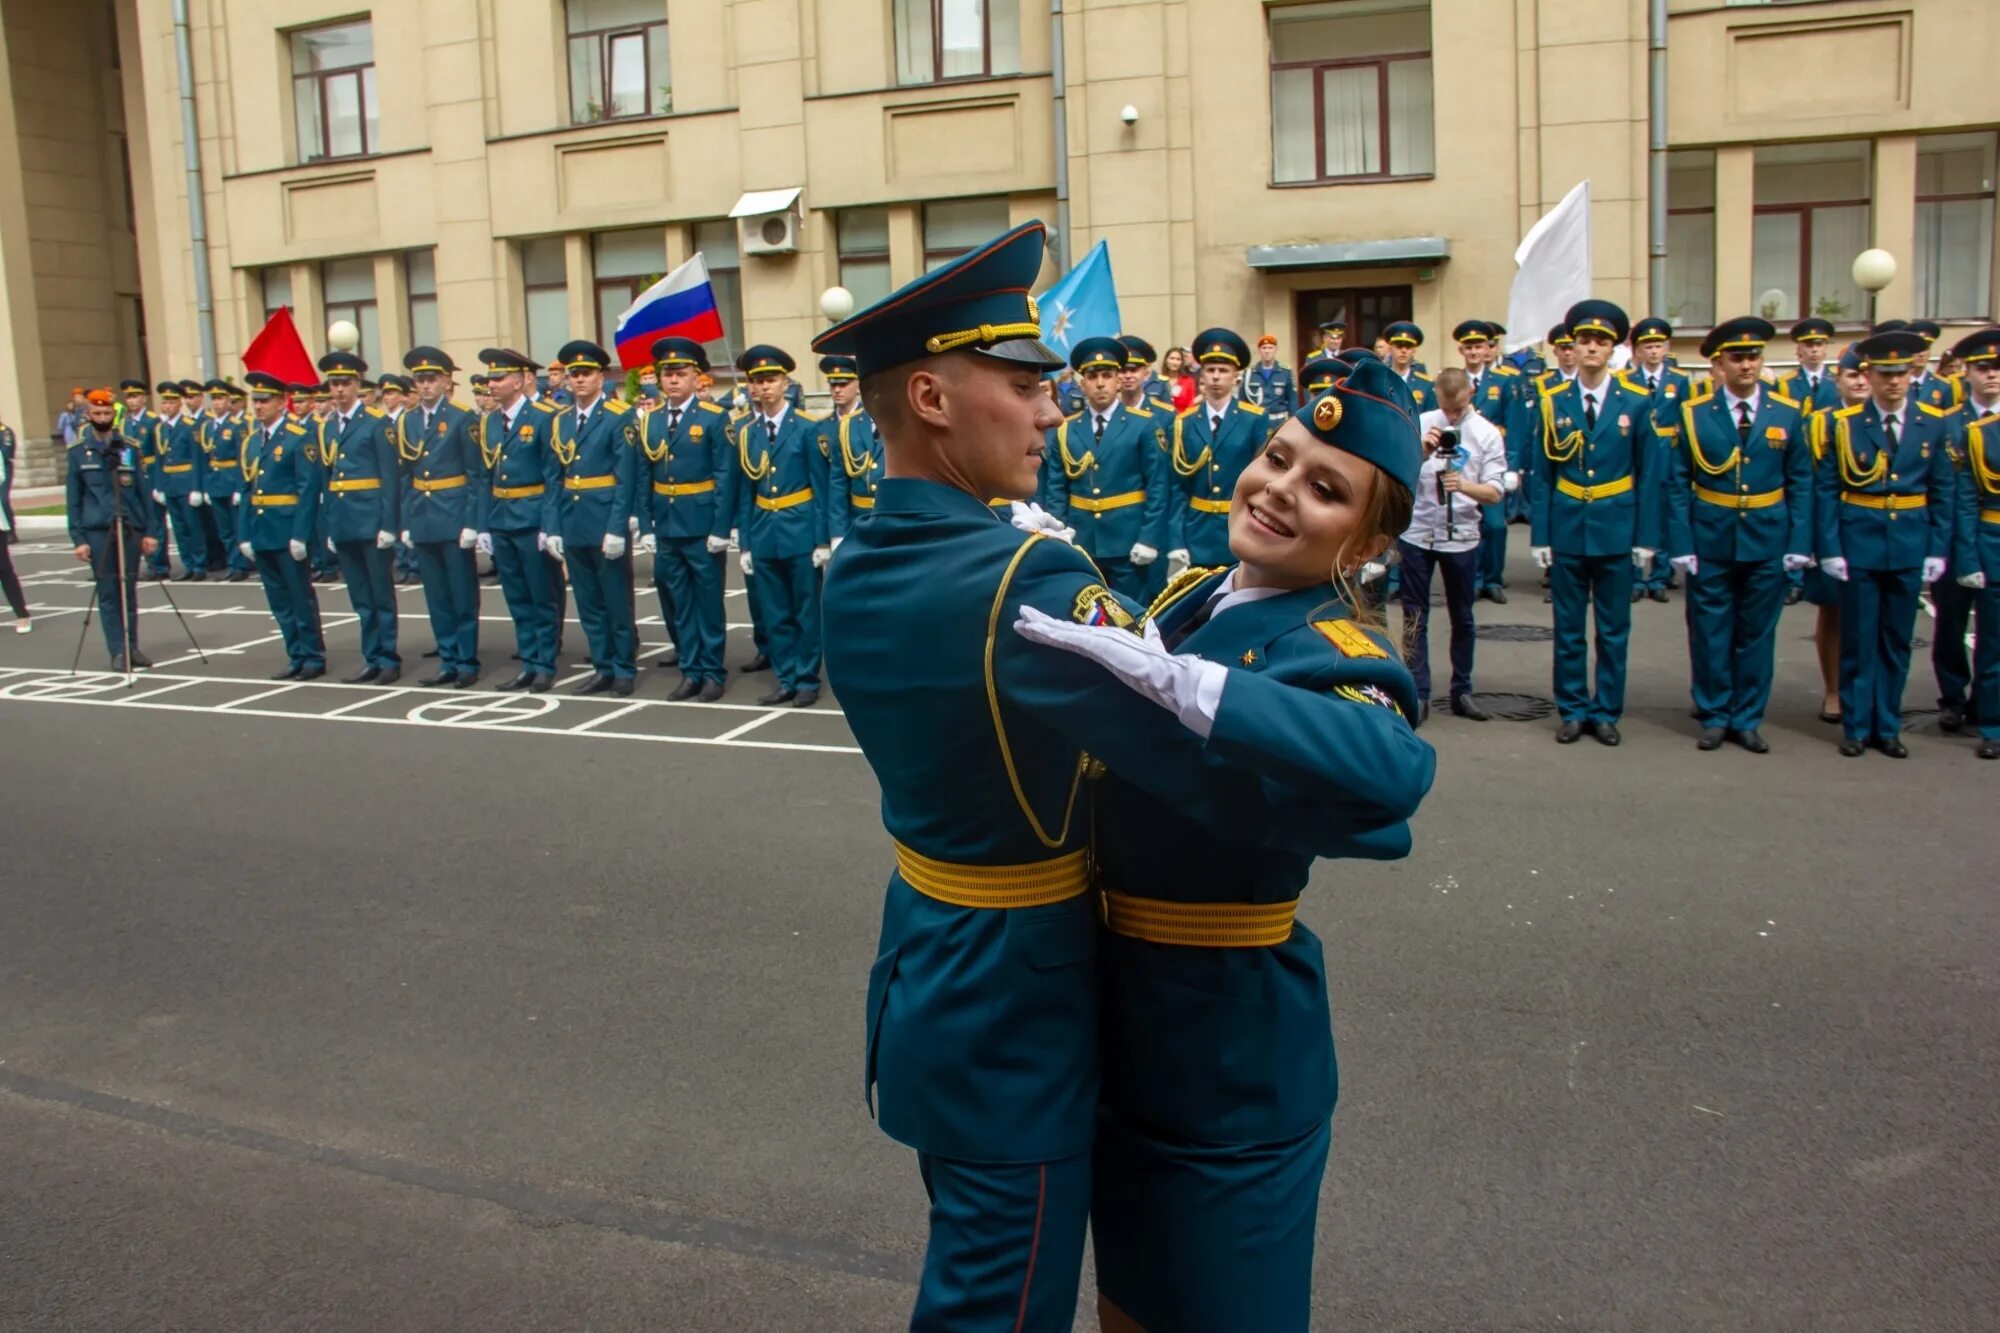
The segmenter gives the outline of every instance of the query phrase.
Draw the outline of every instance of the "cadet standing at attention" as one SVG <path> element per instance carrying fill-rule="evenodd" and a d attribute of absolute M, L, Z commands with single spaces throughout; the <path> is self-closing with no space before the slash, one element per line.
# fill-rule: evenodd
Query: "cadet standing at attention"
<path fill-rule="evenodd" d="M 483 522 L 489 484 L 474 432 L 475 414 L 447 397 L 456 366 L 439 348 L 424 346 L 407 353 L 403 363 L 414 379 L 419 402 L 398 420 L 397 450 L 409 489 L 403 511 L 403 540 L 415 548 L 421 581 L 440 661 L 437 673 L 419 680 L 420 685 L 469 688 L 481 674 L 478 647 L 479 593 L 475 547 Z"/>
<path fill-rule="evenodd" d="M 1170 580 L 1186 568 L 1216 566 L 1228 561 L 1228 511 L 1236 480 L 1262 446 L 1268 433 L 1261 408 L 1235 399 L 1236 384 L 1250 352 L 1241 337 L 1227 328 L 1210 328 L 1195 339 L 1195 351 L 1201 367 L 1197 400 L 1175 418 L 1169 453 L 1179 493 L 1168 495 L 1167 539 L 1167 576 Z"/>
<path fill-rule="evenodd" d="M 205 529 L 195 509 L 206 503 L 205 460 L 199 441 L 198 405 L 205 391 L 200 382 L 183 381 L 177 386 L 180 398 L 169 402 L 170 415 L 164 416 L 156 431 L 155 468 L 156 487 L 151 497 L 170 523 L 183 568 L 179 581 L 205 581 L 208 556 Z"/>
<path fill-rule="evenodd" d="M 1630 327 L 1624 311 L 1609 301 L 1587 300 L 1572 307 L 1563 323 L 1576 348 L 1577 376 L 1540 391 L 1538 446 L 1531 455 L 1533 479 L 1531 538 L 1535 563 L 1550 572 L 1555 624 L 1554 691 L 1561 721 L 1555 739 L 1570 745 L 1588 730 L 1607 747 L 1620 744 L 1633 574 L 1658 552 L 1663 509 L 1659 496 L 1662 481 L 1650 397 L 1638 382 L 1610 372 L 1609 357 Z M 1593 691 L 1585 629 L 1594 620 L 1597 661 Z"/>
<path fill-rule="evenodd" d="M 734 457 L 723 469 L 722 508 L 741 532 L 741 568 L 764 612 L 777 685 L 758 702 L 808 707 L 818 702 L 821 655 L 821 600 L 819 571 L 831 556 L 825 504 L 827 462 L 819 449 L 820 419 L 788 404 L 786 393 L 795 364 L 789 354 L 768 344 L 747 348 L 736 364 L 749 381 L 752 405 L 749 414 L 734 420 Z"/>
<path fill-rule="evenodd" d="M 1954 350 L 1965 366 L 1967 408 L 1978 410 L 1963 423 L 1963 470 L 1958 481 L 1952 571 L 1959 588 L 1973 594 L 1977 642 L 1966 722 L 1975 725 L 1981 738 L 1976 754 L 1982 760 L 2000 759 L 2000 328 L 1989 328 L 1963 338 Z"/>
<path fill-rule="evenodd" d="M 342 577 L 359 622 L 363 660 L 361 672 L 344 679 L 347 684 L 394 683 L 400 676 L 397 603 L 393 575 L 393 548 L 401 522 L 398 447 L 388 436 L 386 417 L 360 402 L 360 383 L 368 366 L 354 353 L 334 351 L 317 363 L 332 395 L 333 413 L 318 424 L 318 451 L 324 471 L 323 526 L 334 545 Z"/>
<path fill-rule="evenodd" d="M 822 425 L 822 452 L 827 455 L 829 480 L 828 523 L 831 549 L 836 551 L 851 526 L 872 510 L 883 473 L 883 455 L 871 416 L 861 404 L 856 364 L 852 357 L 828 356 L 820 359 L 820 371 L 827 381 L 834 411 Z"/>
<path fill-rule="evenodd" d="M 1625 373 L 1651 396 L 1654 422 L 1677 420 L 1680 408 L 1691 394 L 1691 380 L 1682 372 L 1665 364 L 1672 331 L 1666 319 L 1647 317 L 1634 324 L 1631 336 L 1632 362 Z M 1655 556 L 1646 569 L 1637 573 L 1632 595 L 1634 603 L 1646 598 L 1662 603 L 1668 602 L 1668 589 L 1678 586 L 1678 577 L 1664 552 Z M 1661 501 L 1667 503 L 1666 487 L 1662 486 Z M 1661 530 L 1664 535 L 1666 518 L 1663 514 Z"/>
<path fill-rule="evenodd" d="M 682 677 L 669 700 L 714 702 L 723 696 L 726 678 L 725 660 L 724 569 L 731 518 L 720 501 L 724 472 L 734 461 L 729 446 L 727 411 L 696 393 L 703 353 L 700 344 L 686 338 L 664 337 L 651 344 L 661 402 L 630 427 L 642 457 L 638 463 L 641 553 L 651 555 L 654 585 L 675 644 Z"/>
<path fill-rule="evenodd" d="M 138 483 L 149 495 L 159 487 L 157 478 L 159 433 L 168 403 L 178 406 L 179 391 L 178 382 L 162 381 L 156 387 L 160 411 L 150 409 L 145 383 L 136 379 L 125 379 L 120 386 L 124 397 L 125 413 L 119 425 L 120 432 L 137 446 L 139 461 Z M 162 540 L 145 557 L 146 573 L 149 578 L 164 579 L 171 575 L 167 543 Z"/>
<path fill-rule="evenodd" d="M 1982 719 L 1981 707 L 1973 687 L 1974 668 L 1965 643 L 1979 589 L 1955 577 L 1934 582 L 1930 595 L 1936 620 L 1932 631 L 1931 661 L 1938 690 L 1939 728 L 1953 734 Z M 2000 328 L 1987 328 L 1964 337 L 1952 350 L 1964 367 L 1954 438 L 1948 443 L 1958 491 L 1977 492 L 1979 477 L 1968 450 L 1973 425 L 2000 414 Z M 1986 426 L 1979 437 L 1988 464 L 2000 459 L 2000 451 L 1993 448 L 1994 427 Z M 1954 577 L 1980 570 L 1979 563 L 1952 566 Z M 1954 545 L 1962 554 L 1977 555 L 1978 542 L 1969 547 Z"/>
<path fill-rule="evenodd" d="M 1423 344 L 1423 332 L 1416 324 L 1406 321 L 1396 321 L 1387 326 L 1382 335 L 1388 345 L 1390 366 L 1409 392 L 1413 408 L 1412 417 L 1436 407 L 1436 399 L 1430 376 L 1416 367 L 1415 350 Z"/>
<path fill-rule="evenodd" d="M 1327 356 L 1316 356 L 1303 363 L 1298 373 L 1302 397 L 1301 406 L 1309 405 L 1312 401 L 1332 388 L 1339 378 L 1347 373 L 1348 368 L 1338 359 Z"/>
<path fill-rule="evenodd" d="M 632 616 L 631 567 L 626 558 L 629 515 L 636 501 L 639 454 L 627 440 L 623 431 L 630 408 L 603 393 L 604 369 L 611 361 L 608 352 L 594 343 L 578 339 L 563 346 L 560 355 L 572 404 L 551 419 L 551 447 L 559 467 L 561 488 L 550 487 L 542 526 L 550 553 L 565 561 L 594 668 L 592 676 L 570 692 L 583 696 L 609 692 L 628 697 L 634 691 L 636 639 Z"/>
<path fill-rule="evenodd" d="M 1923 348 L 1911 371 L 1909 396 L 1913 402 L 1955 412 L 1963 403 L 1962 387 L 1958 382 L 1934 373 L 1929 369 L 1933 345 L 1942 332 L 1941 326 L 1927 318 L 1908 321 L 1889 321 L 1888 325 L 1904 327 L 1922 338 Z"/>
<path fill-rule="evenodd" d="M 476 547 L 492 558 L 515 631 L 519 674 L 494 689 L 545 694 L 553 685 L 562 604 L 559 574 L 544 555 L 545 539 L 540 527 L 549 495 L 560 483 L 560 471 L 549 442 L 555 406 L 526 396 L 536 366 L 530 358 L 512 349 L 486 348 L 480 354 L 495 407 L 478 424 L 477 442 L 490 490 Z"/>
<path fill-rule="evenodd" d="M 1134 374 L 1129 387 L 1126 380 L 1121 375 L 1121 391 L 1128 405 L 1141 405 L 1161 415 L 1164 420 L 1172 420 L 1176 413 L 1172 400 L 1171 388 L 1153 374 L 1153 367 L 1160 358 L 1151 343 L 1136 335 L 1120 334 L 1117 338 L 1127 351 L 1126 368 Z"/>
<path fill-rule="evenodd" d="M 1910 400 L 1910 372 L 1927 345 L 1920 334 L 1903 328 L 1873 335 L 1857 345 L 1871 393 L 1867 402 L 1832 412 L 1829 445 L 1820 461 L 1815 492 L 1816 555 L 1823 573 L 1839 585 L 1841 616 L 1840 687 L 1843 757 L 1860 757 L 1871 743 L 1894 759 L 1909 755 L 1900 737 L 1902 703 L 1921 586 L 1942 576 L 1952 535 L 1953 470 L 1947 450 L 1955 429 L 1950 411 Z"/>
<path fill-rule="evenodd" d="M 1125 349 L 1115 338 L 1095 337 L 1078 340 L 1068 358 L 1081 385 L 1085 408 L 1050 431 L 1044 473 L 1049 479 L 1048 511 L 1058 522 L 1075 528 L 1075 544 L 1093 558 L 1112 590 L 1137 601 L 1141 597 L 1149 570 L 1164 544 L 1170 486 L 1161 441 L 1170 423 L 1145 407 L 1130 408 L 1119 401 L 1119 377 Z"/>
<path fill-rule="evenodd" d="M 1257 359 L 1240 381 L 1239 392 L 1245 400 L 1256 404 L 1263 409 L 1269 429 L 1274 430 L 1292 415 L 1299 405 L 1292 371 L 1278 362 L 1278 339 L 1270 333 L 1261 334 L 1256 346 Z"/>
<path fill-rule="evenodd" d="M 100 628 L 109 651 L 111 671 L 153 666 L 138 645 L 138 565 L 141 554 L 150 554 L 164 539 L 164 522 L 142 483 L 142 464 L 138 448 L 114 429 L 115 403 L 109 390 L 97 389 L 86 395 L 87 426 L 67 449 L 65 510 L 74 557 L 92 568 Z"/>
<path fill-rule="evenodd" d="M 1686 578 L 1686 607 L 1694 705 L 1702 728 L 1698 749 L 1713 752 L 1728 738 L 1755 755 L 1769 751 L 1759 731 L 1772 687 L 1777 626 L 1784 606 L 1787 571 L 1802 571 L 1811 564 L 1812 452 L 1798 404 L 1763 383 L 1763 350 L 1776 330 L 1758 317 L 1721 322 L 1705 337 L 1700 350 L 1710 360 L 1712 392 L 1679 406 L 1679 412 L 1659 432 L 1668 445 L 1666 553 Z"/>
<path fill-rule="evenodd" d="M 309 576 L 308 543 L 313 539 L 324 477 L 315 425 L 292 419 L 286 411 L 286 384 L 264 371 L 246 375 L 256 427 L 247 452 L 247 532 L 239 534 L 255 564 L 289 658 L 288 668 L 271 677 L 278 680 L 313 680 L 325 675 L 325 648 L 316 596 Z"/>
<path fill-rule="evenodd" d="M 1825 365 L 1835 327 L 1824 318 L 1810 317 L 1796 322 L 1789 331 L 1799 362 L 1798 366 L 1778 380 L 1778 389 L 1787 397 L 1798 403 L 1807 414 L 1841 405 L 1835 370 Z"/>
<path fill-rule="evenodd" d="M 227 567 L 226 582 L 246 581 L 252 563 L 240 553 L 237 531 L 241 521 L 243 489 L 242 448 L 249 431 L 248 421 L 235 410 L 235 386 L 219 380 L 211 388 L 219 388 L 220 410 L 212 414 L 204 429 L 202 440 L 205 457 L 207 512 L 221 548 L 222 561 Z"/>

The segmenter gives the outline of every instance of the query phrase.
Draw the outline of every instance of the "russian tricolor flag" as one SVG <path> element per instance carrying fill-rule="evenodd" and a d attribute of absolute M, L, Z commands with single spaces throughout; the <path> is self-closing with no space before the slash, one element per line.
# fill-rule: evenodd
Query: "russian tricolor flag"
<path fill-rule="evenodd" d="M 613 331 L 620 368 L 627 369 L 652 364 L 651 347 L 661 337 L 681 336 L 703 344 L 723 338 L 724 331 L 714 291 L 702 255 L 698 254 L 644 291 L 619 318 Z"/>

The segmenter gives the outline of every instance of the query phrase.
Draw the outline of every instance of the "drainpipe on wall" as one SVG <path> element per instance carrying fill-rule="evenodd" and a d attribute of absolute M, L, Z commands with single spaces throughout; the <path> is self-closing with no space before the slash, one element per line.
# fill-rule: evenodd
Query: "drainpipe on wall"
<path fill-rule="evenodd" d="M 1649 0 L 1649 278 L 1648 311 L 1655 316 L 1666 317 L 1667 261 L 1667 207 L 1668 201 L 1667 0 Z"/>
<path fill-rule="evenodd" d="M 1053 126 L 1055 157 L 1056 205 L 1056 243 L 1053 256 L 1058 275 L 1068 273 L 1070 248 L 1069 174 L 1067 156 L 1067 123 L 1063 19 L 1064 13 L 1062 0 L 1051 0 L 1051 60 L 1053 84 Z"/>
<path fill-rule="evenodd" d="M 192 258 L 202 377 L 219 376 L 214 318 L 214 304 L 209 261 L 201 155 L 197 123 L 193 65 L 187 0 L 173 0 L 172 8 L 181 110 L 184 164 L 186 175 Z"/>

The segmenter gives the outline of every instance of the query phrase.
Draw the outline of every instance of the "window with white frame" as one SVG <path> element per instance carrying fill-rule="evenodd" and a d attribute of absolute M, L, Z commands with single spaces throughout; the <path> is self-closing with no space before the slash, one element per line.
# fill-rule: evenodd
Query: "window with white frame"
<path fill-rule="evenodd" d="M 342 320 L 352 323 L 361 335 L 355 353 L 373 365 L 374 358 L 387 354 L 381 343 L 373 259 L 368 256 L 325 261 L 320 269 L 327 328 Z M 310 332 L 302 331 L 308 342 L 313 340 Z"/>
<path fill-rule="evenodd" d="M 1668 159 L 1667 238 L 1667 316 L 1676 329 L 1707 329 L 1715 322 L 1715 267 L 1716 261 L 1715 154 L 1708 150 L 1670 152 Z"/>
<path fill-rule="evenodd" d="M 369 155 L 378 150 L 378 116 L 371 22 L 362 20 L 291 32 L 289 36 L 297 141 L 300 160 L 307 162 Z"/>
<path fill-rule="evenodd" d="M 1017 73 L 1021 70 L 1020 0 L 892 0 L 898 83 L 905 85 Z"/>
<path fill-rule="evenodd" d="M 1956 319 L 1985 320 L 1991 317 L 1995 212 L 1996 132 L 1982 131 L 1973 133 L 1927 136 L 1918 140 L 1914 260 L 1914 314 L 1935 320 Z"/>
<path fill-rule="evenodd" d="M 1814 315 L 1839 323 L 1858 323 L 1867 319 L 1864 295 L 1852 278 L 1852 260 L 1871 244 L 1872 146 L 1867 140 L 1758 146 L 1754 159 L 1752 286 L 1753 305 L 1759 315 L 1778 324 Z"/>
<path fill-rule="evenodd" d="M 528 345 L 525 350 L 530 358 L 543 365 L 553 360 L 570 338 L 565 242 L 562 237 L 543 237 L 522 242 L 520 248 L 523 276 Z"/>
<path fill-rule="evenodd" d="M 693 226 L 694 247 L 702 256 L 715 295 L 725 334 L 724 340 L 706 345 L 716 375 L 733 375 L 730 357 L 744 348 L 741 266 L 736 223 L 728 218 L 697 222 Z"/>
<path fill-rule="evenodd" d="M 583 124 L 612 119 L 664 114 L 672 108 L 669 33 L 665 0 L 566 0 L 566 22 L 572 123 Z"/>
<path fill-rule="evenodd" d="M 1431 176 L 1435 170 L 1431 16 L 1429 0 L 1323 0 L 1319 3 L 1278 6 L 1269 9 L 1273 182 L 1283 184 L 1361 179 Z"/>
<path fill-rule="evenodd" d="M 404 257 L 407 294 L 407 316 L 411 345 L 416 346 L 437 346 L 441 343 L 434 249 L 408 251 Z"/>

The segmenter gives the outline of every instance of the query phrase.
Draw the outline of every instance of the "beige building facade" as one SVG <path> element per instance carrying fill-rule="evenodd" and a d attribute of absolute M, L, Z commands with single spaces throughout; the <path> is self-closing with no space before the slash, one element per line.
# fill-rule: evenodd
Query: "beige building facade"
<path fill-rule="evenodd" d="M 1432 366 L 1452 363 L 1446 332 L 1463 317 L 1504 318 L 1519 235 L 1581 179 L 1591 180 L 1595 290 L 1633 310 L 1673 317 L 1685 356 L 1714 319 L 1759 310 L 1781 322 L 1817 312 L 1848 328 L 1894 314 L 1978 325 L 1994 313 L 1998 13 L 1979 0 L 1669 0 L 1665 281 L 1651 290 L 1648 0 L 1060 0 L 875 0 L 122 0 L 72 6 L 0 0 L 0 416 L 40 439 L 71 384 L 240 372 L 240 354 L 273 309 L 290 306 L 313 351 L 331 320 L 354 321 L 376 368 L 433 341 L 467 367 L 483 345 L 514 345 L 545 359 L 570 336 L 609 340 L 614 317 L 650 279 L 701 252 L 715 281 L 733 347 L 771 341 L 799 355 L 808 388 L 822 292 L 844 284 L 863 304 L 1018 220 L 1068 218 L 1042 274 L 1108 240 L 1126 327 L 1165 347 L 1213 323 L 1276 336 L 1292 362 L 1321 318 L 1342 314 L 1365 336 L 1396 317 L 1425 327 Z M 203 366 L 176 21 L 185 13 L 218 364 Z M 1872 244 L 1896 256 L 1899 274 L 1871 305 L 1849 276 L 1853 255 Z M 779 192 L 777 211 L 731 219 L 751 192 Z"/>

